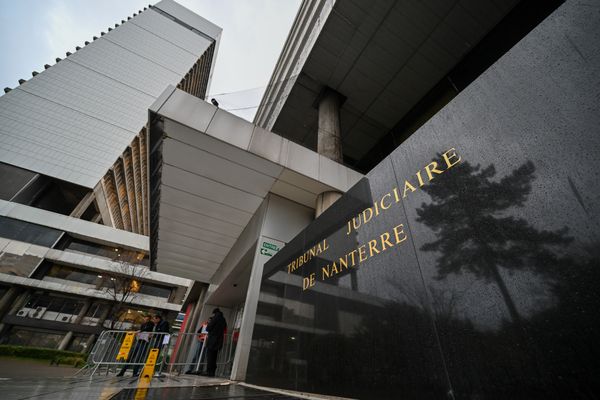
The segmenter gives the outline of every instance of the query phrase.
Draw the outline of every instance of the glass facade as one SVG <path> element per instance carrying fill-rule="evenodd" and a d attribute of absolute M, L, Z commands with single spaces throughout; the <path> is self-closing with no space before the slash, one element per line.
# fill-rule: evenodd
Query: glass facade
<path fill-rule="evenodd" d="M 62 250 L 88 254 L 115 260 L 118 259 L 137 264 L 147 266 L 149 265 L 149 259 L 148 255 L 142 252 L 137 252 L 115 247 L 107 246 L 95 243 L 90 241 L 86 241 L 74 238 L 68 235 L 66 235 L 56 247 Z"/>
<path fill-rule="evenodd" d="M 23 328 L 13 328 L 8 335 L 7 344 L 13 345 L 26 346 L 56 349 L 66 333 L 61 332 L 42 330 L 35 330 Z"/>
<path fill-rule="evenodd" d="M 84 304 L 84 300 L 75 298 L 63 297 L 39 292 L 32 295 L 24 307 L 17 312 L 17 316 L 30 318 L 69 323 L 73 323 L 79 313 L 82 309 Z"/>
<path fill-rule="evenodd" d="M 0 186 L 0 199 L 9 201 L 15 197 L 36 175 L 36 173 L 5 163 L 0 162 L 0 182 L 3 182 Z"/>
<path fill-rule="evenodd" d="M 58 264 L 52 264 L 44 275 L 42 279 L 47 281 L 66 280 L 84 286 L 98 288 L 114 288 L 113 280 L 123 279 L 118 283 L 117 287 L 127 284 L 131 277 L 124 276 L 119 279 L 119 275 L 109 271 L 92 271 L 79 268 L 66 266 Z M 135 280 L 132 281 L 132 292 L 167 299 L 169 300 L 175 288 L 163 285 Z"/>
<path fill-rule="evenodd" d="M 27 222 L 6 217 L 0 216 L 0 236 L 5 238 L 33 244 L 51 248 L 59 239 L 63 233 L 62 231 Z"/>
<path fill-rule="evenodd" d="M 69 351 L 84 353 L 88 351 L 88 347 L 87 344 L 89 339 L 89 335 L 74 335 L 72 338 L 70 343 L 66 350 Z"/>
<path fill-rule="evenodd" d="M 95 326 L 99 324 L 101 320 L 107 316 L 109 311 L 111 307 L 109 304 L 100 302 L 95 302 L 91 304 L 91 305 L 82 320 L 80 324 L 86 325 Z"/>
<path fill-rule="evenodd" d="M 78 268 L 65 266 L 56 264 L 53 264 L 49 269 L 43 279 L 44 280 L 52 281 L 55 278 L 64 280 L 68 280 L 76 284 L 81 284 L 84 286 L 91 286 L 95 287 L 102 281 L 102 277 L 99 273 Z"/>

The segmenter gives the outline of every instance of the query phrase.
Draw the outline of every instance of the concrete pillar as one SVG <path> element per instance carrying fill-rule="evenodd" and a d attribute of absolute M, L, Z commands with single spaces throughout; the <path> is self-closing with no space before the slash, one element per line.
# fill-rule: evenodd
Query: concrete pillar
<path fill-rule="evenodd" d="M 13 303 L 17 297 L 23 290 L 22 288 L 17 286 L 13 286 L 8 290 L 0 300 L 0 320 L 7 314 Z"/>
<path fill-rule="evenodd" d="M 343 97 L 337 92 L 326 87 L 319 100 L 318 107 L 318 130 L 317 147 L 318 153 L 338 163 L 343 163 L 343 154 L 341 134 L 340 113 L 340 109 L 343 102 Z M 316 201 L 315 210 L 315 219 L 341 197 L 341 192 L 331 191 L 319 194 Z"/>
<path fill-rule="evenodd" d="M 65 336 L 64 336 L 57 349 L 58 350 L 65 350 L 68 346 L 73 336 L 73 332 L 72 331 L 68 331 Z"/>
<path fill-rule="evenodd" d="M 88 298 L 84 300 L 84 304 L 82 308 L 73 322 L 75 324 L 80 324 L 90 307 L 92 303 L 92 298 Z M 66 335 L 63 338 L 61 342 L 58 347 L 58 350 L 65 350 L 68 346 L 73 336 L 73 331 L 68 331 Z"/>
<path fill-rule="evenodd" d="M 109 315 L 112 310 L 113 306 L 114 305 L 110 304 L 108 306 L 99 317 L 98 326 L 103 327 L 104 322 L 105 322 Z"/>
<path fill-rule="evenodd" d="M 190 319 L 186 327 L 186 333 L 194 333 L 197 331 L 197 327 L 199 322 L 200 314 L 202 310 L 204 297 L 206 291 L 207 290 L 203 289 L 199 296 L 197 301 L 194 305 L 194 308 L 191 314 Z"/>
<path fill-rule="evenodd" d="M 318 106 L 318 144 L 317 149 L 318 153 L 330 159 L 339 163 L 343 162 L 340 119 L 340 110 L 343 99 L 339 93 L 327 88 L 322 94 Z"/>
<path fill-rule="evenodd" d="M 82 308 L 73 322 L 73 323 L 78 324 L 80 324 L 83 319 L 88 311 L 92 303 L 92 299 L 91 298 L 87 298 L 86 300 L 85 298 L 84 304 Z"/>
<path fill-rule="evenodd" d="M 5 303 L 8 309 L 8 313 L 6 310 L 2 316 L 3 319 L 5 315 L 13 315 L 17 313 L 27 302 L 31 294 L 31 290 L 20 291 L 22 292 L 16 294 L 16 296 L 9 302 L 10 296 Z M 10 325 L 6 325 L 0 322 L 0 338 L 2 338 Z M 17 289 L 17 287 L 13 287 L 10 289 Z M 9 294 L 8 291 L 5 296 Z"/>
<path fill-rule="evenodd" d="M 96 338 L 96 335 L 94 334 L 90 334 L 90 335 L 86 341 L 86 350 L 91 350 L 93 344 Z"/>
<path fill-rule="evenodd" d="M 249 359 L 252 338 L 258 306 L 259 297 L 264 265 L 270 257 L 260 254 L 260 245 L 256 247 L 245 300 L 238 340 L 235 352 L 230 379 L 243 382 L 246 378 L 247 367 Z M 260 235 L 258 243 L 262 243 L 265 237 Z M 232 329 L 235 321 L 230 321 Z"/>

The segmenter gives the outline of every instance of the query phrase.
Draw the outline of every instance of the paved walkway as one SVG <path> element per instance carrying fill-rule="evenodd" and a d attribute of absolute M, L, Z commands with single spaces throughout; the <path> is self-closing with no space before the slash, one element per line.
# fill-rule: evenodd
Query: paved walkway
<path fill-rule="evenodd" d="M 79 369 L 68 366 L 60 366 L 50 365 L 50 360 L 36 360 L 8 357 L 0 357 L 0 379 L 3 380 L 15 378 L 38 378 L 42 377 L 46 378 L 55 377 L 64 377 L 73 376 Z"/>
<path fill-rule="evenodd" d="M 174 388 L 222 385 L 229 385 L 230 382 L 222 379 L 192 376 L 154 378 L 148 391 L 137 391 L 137 385 L 138 381 L 129 377 L 119 378 L 112 376 L 95 375 L 91 380 L 89 376 L 61 378 L 4 378 L 0 383 L 0 400 L 23 400 L 27 399 L 44 400 L 58 399 L 63 400 L 89 400 L 128 399 L 145 399 L 162 398 L 158 389 L 167 388 L 174 391 Z M 176 400 L 177 397 L 170 396 L 165 398 Z M 187 399 L 191 397 L 180 397 Z"/>
<path fill-rule="evenodd" d="M 182 399 L 204 400 L 209 399 L 240 399 L 280 400 L 305 399 L 341 399 L 333 397 L 265 388 L 233 382 L 225 379 L 191 375 L 168 375 L 153 379 L 149 388 L 145 389 L 138 388 L 138 380 L 131 377 L 116 377 L 112 374 L 107 376 L 99 373 L 92 378 L 88 376 L 73 376 L 79 369 L 65 366 L 50 366 L 49 362 L 5 357 L 0 357 L 0 400 L 49 400 L 53 399 L 68 400 L 124 400 L 129 399 L 142 400 L 167 399 L 171 400 Z"/>

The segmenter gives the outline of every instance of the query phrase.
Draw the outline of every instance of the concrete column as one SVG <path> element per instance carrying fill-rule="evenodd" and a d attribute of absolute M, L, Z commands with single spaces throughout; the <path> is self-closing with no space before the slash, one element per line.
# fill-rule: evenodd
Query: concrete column
<path fill-rule="evenodd" d="M 104 322 L 105 322 L 109 315 L 112 310 L 113 306 L 114 305 L 110 304 L 108 306 L 100 317 L 99 316 L 98 326 L 103 327 Z"/>
<path fill-rule="evenodd" d="M 13 286 L 8 290 L 0 300 L 0 320 L 7 314 L 13 303 L 17 297 L 23 290 L 22 288 L 17 286 Z"/>
<path fill-rule="evenodd" d="M 96 336 L 95 334 L 91 334 L 86 341 L 85 352 L 87 352 L 91 351 L 93 345 L 96 338 Z"/>
<path fill-rule="evenodd" d="M 83 319 L 88 311 L 92 303 L 92 299 L 91 298 L 87 298 L 86 300 L 85 298 L 84 304 L 82 308 L 75 319 L 73 323 L 78 324 L 80 324 Z"/>
<path fill-rule="evenodd" d="M 68 346 L 73 336 L 73 332 L 72 331 L 68 331 L 65 336 L 64 336 L 57 349 L 58 350 L 65 350 Z"/>
<path fill-rule="evenodd" d="M 80 324 L 90 307 L 92 303 L 92 299 L 88 298 L 84 300 L 84 304 L 82 308 L 75 319 L 73 323 Z M 73 336 L 73 331 L 68 331 L 59 345 L 57 350 L 65 350 L 68 346 Z"/>
<path fill-rule="evenodd" d="M 191 314 L 191 318 L 186 327 L 186 333 L 194 333 L 197 331 L 197 327 L 199 320 L 200 314 L 202 310 L 204 297 L 206 291 L 203 289 L 194 305 L 194 308 Z"/>
<path fill-rule="evenodd" d="M 31 290 L 27 290 L 17 293 L 15 297 L 10 301 L 7 300 L 5 304 L 8 309 L 8 312 L 4 311 L 4 315 L 2 315 L 2 319 L 6 315 L 13 315 L 17 313 L 27 302 L 31 294 Z M 2 338 L 6 331 L 11 325 L 6 325 L 0 322 L 0 338 Z M 16 288 L 14 286 L 11 290 Z M 5 296 L 9 294 L 8 292 Z"/>
<path fill-rule="evenodd" d="M 340 109 L 343 102 L 343 97 L 337 92 L 326 87 L 319 100 L 318 107 L 318 143 L 317 147 L 318 153 L 330 159 L 339 163 L 343 163 L 343 154 L 341 134 L 340 113 Z M 315 218 L 332 205 L 335 201 L 341 197 L 341 193 L 334 191 L 319 194 L 316 201 L 315 210 Z"/>
<path fill-rule="evenodd" d="M 317 149 L 318 153 L 330 159 L 339 163 L 343 163 L 341 135 L 340 114 L 340 110 L 343 99 L 341 95 L 334 91 L 326 88 L 319 101 L 318 108 L 318 144 Z"/>
<path fill-rule="evenodd" d="M 260 254 L 260 245 L 256 247 L 245 300 L 238 340 L 235 352 L 230 380 L 242 381 L 246 379 L 246 375 L 252 338 L 258 306 L 259 297 L 264 265 L 270 258 L 268 256 Z M 267 238 L 261 235 L 258 241 L 259 244 Z M 282 242 L 276 241 L 282 248 L 283 246 Z M 231 321 L 231 328 L 235 321 Z"/>

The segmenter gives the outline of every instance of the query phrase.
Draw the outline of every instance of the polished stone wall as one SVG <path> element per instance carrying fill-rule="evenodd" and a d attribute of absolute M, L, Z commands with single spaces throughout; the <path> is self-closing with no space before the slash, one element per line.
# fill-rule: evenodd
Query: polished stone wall
<path fill-rule="evenodd" d="M 355 186 L 331 208 L 287 245 L 265 266 L 247 376 L 250 383 L 358 398 L 383 399 L 537 399 L 592 398 L 600 397 L 600 300 L 600 174 L 597 167 L 600 150 L 600 8 L 598 2 L 567 1 Z"/>

